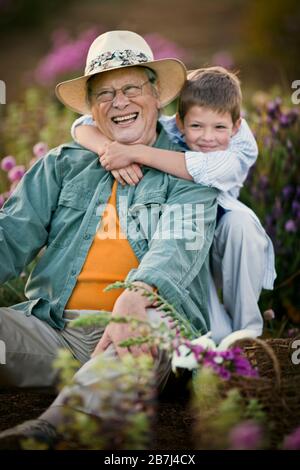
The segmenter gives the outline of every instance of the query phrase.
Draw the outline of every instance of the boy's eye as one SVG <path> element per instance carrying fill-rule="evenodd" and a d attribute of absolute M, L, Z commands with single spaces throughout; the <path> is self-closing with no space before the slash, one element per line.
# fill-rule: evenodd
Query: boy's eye
<path fill-rule="evenodd" d="M 216 126 L 217 129 L 226 129 L 226 126 L 220 125 Z"/>
<path fill-rule="evenodd" d="M 191 124 L 191 127 L 194 128 L 200 128 L 203 127 L 199 124 Z"/>

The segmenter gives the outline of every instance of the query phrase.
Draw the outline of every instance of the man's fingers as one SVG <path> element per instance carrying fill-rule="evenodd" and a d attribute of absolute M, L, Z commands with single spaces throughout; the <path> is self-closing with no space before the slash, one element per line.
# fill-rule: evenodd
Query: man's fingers
<path fill-rule="evenodd" d="M 97 345 L 95 349 L 91 355 L 91 357 L 94 357 L 99 354 L 105 351 L 110 344 L 112 343 L 111 339 L 106 331 L 104 331 L 104 333 Z"/>
<path fill-rule="evenodd" d="M 143 178 L 143 174 L 141 169 L 139 165 L 135 163 L 134 162 L 131 166 L 131 167 L 135 174 L 138 179 L 139 180 Z"/>
<path fill-rule="evenodd" d="M 128 169 L 120 169 L 119 172 L 121 176 L 126 182 L 127 183 L 131 185 L 135 185 L 135 184 L 132 178 L 131 177 L 130 173 L 126 170 Z"/>
<path fill-rule="evenodd" d="M 132 353 L 127 349 L 128 348 L 117 346 L 115 345 L 116 350 L 117 354 L 120 358 L 122 358 L 127 355 Z"/>
<path fill-rule="evenodd" d="M 111 172 L 114 177 L 120 184 L 124 186 L 125 184 L 126 186 L 126 181 L 120 176 L 122 175 L 120 175 L 118 170 L 114 170 Z"/>

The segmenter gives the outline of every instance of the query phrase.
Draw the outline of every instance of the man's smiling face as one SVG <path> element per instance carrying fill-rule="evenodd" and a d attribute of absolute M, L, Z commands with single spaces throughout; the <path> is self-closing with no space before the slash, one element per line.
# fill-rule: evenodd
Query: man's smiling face
<path fill-rule="evenodd" d="M 127 144 L 142 143 L 148 145 L 152 145 L 156 139 L 156 126 L 158 117 L 159 101 L 155 94 L 150 82 L 146 83 L 148 78 L 144 70 L 139 67 L 131 67 L 133 68 L 120 69 L 103 73 L 94 79 L 92 83 L 92 92 L 93 96 L 99 96 L 99 94 L 113 89 L 117 90 L 115 97 L 112 101 L 104 102 L 97 102 L 96 98 L 92 98 L 92 114 L 98 128 L 104 135 L 112 140 Z M 120 89 L 128 85 L 139 86 L 143 85 L 141 95 L 130 98 L 126 97 Z"/>

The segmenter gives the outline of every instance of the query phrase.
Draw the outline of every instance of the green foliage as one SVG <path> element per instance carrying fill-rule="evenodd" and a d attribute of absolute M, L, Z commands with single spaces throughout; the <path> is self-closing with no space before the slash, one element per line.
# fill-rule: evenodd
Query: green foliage
<path fill-rule="evenodd" d="M 137 358 L 129 354 L 121 359 L 107 359 L 100 354 L 94 359 L 93 370 L 95 377 L 102 378 L 91 385 L 94 395 L 98 399 L 94 403 L 93 416 L 80 412 L 86 400 L 86 387 L 74 389 L 73 395 L 65 399 L 65 419 L 59 430 L 64 436 L 64 440 L 59 443 L 58 449 L 142 449 L 146 448 L 150 438 L 150 426 L 155 404 L 155 380 L 153 366 L 153 361 L 149 356 L 143 355 Z M 61 349 L 54 365 L 60 372 L 60 388 L 74 383 L 74 373 L 78 367 L 78 362 L 74 360 L 70 352 Z"/>
<path fill-rule="evenodd" d="M 274 291 L 264 292 L 261 301 L 262 310 L 273 308 L 279 321 L 284 315 L 294 324 L 300 323 L 300 301 L 299 292 L 300 270 L 300 248 L 298 235 L 300 228 L 300 188 L 298 174 L 300 147 L 300 129 L 299 108 L 291 107 L 278 98 L 273 100 L 267 95 L 256 94 L 253 98 L 254 107 L 249 114 L 248 120 L 257 139 L 259 150 L 259 155 L 255 167 L 251 170 L 241 194 L 241 200 L 253 209 L 258 216 L 274 244 L 277 277 Z M 280 324 L 275 330 L 282 333 Z"/>
<path fill-rule="evenodd" d="M 181 335 L 187 338 L 193 338 L 195 333 L 192 328 L 190 323 L 176 311 L 176 309 L 161 296 L 154 292 L 149 292 L 146 288 L 137 287 L 134 283 L 128 282 L 120 282 L 118 281 L 106 287 L 104 290 L 107 291 L 120 288 L 136 291 L 138 290 L 143 292 L 142 295 L 148 298 L 153 303 L 155 302 L 160 311 L 163 312 L 171 318 L 178 327 Z"/>
<path fill-rule="evenodd" d="M 266 415 L 263 410 L 261 405 L 256 398 L 248 400 L 244 399 L 237 388 L 231 388 L 227 391 L 226 396 L 221 392 L 222 379 L 209 368 L 205 367 L 198 370 L 194 378 L 194 395 L 192 404 L 195 417 L 194 434 L 197 446 L 196 449 L 228 449 L 231 444 L 229 438 L 231 431 L 241 423 L 248 422 L 255 423 L 259 426 L 266 424 Z"/>
<path fill-rule="evenodd" d="M 39 88 L 31 88 L 26 91 L 22 102 L 8 104 L 6 107 L 6 114 L 0 125 L 0 154 L 2 159 L 6 155 L 12 155 L 16 158 L 17 164 L 22 164 L 28 167 L 33 156 L 32 148 L 38 141 L 43 141 L 47 143 L 49 148 L 57 146 L 67 141 L 72 140 L 70 134 L 70 128 L 75 116 L 73 112 L 55 102 L 50 94 Z M 5 173 L 0 169 L 0 193 L 9 189 Z"/>

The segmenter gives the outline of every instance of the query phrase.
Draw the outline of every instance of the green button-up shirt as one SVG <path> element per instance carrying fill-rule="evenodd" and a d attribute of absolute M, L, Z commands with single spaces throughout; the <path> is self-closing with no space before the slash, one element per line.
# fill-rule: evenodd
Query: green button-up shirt
<path fill-rule="evenodd" d="M 35 258 L 40 251 L 44 247 L 26 285 L 25 294 L 28 301 L 12 306 L 28 315 L 33 315 L 59 329 L 64 327 L 63 312 L 81 271 L 112 189 L 114 178 L 99 164 L 98 155 L 72 142 L 54 149 L 36 163 L 24 176 L 13 194 L 0 211 L 0 283 L 19 275 L 23 268 Z M 196 334 L 206 332 L 210 326 L 207 313 L 208 253 L 212 242 L 215 227 L 217 190 L 183 180 L 144 166 L 142 180 L 135 186 L 117 186 L 117 209 L 121 225 L 135 254 L 140 262 L 138 268 L 130 271 L 126 280 L 131 281 L 140 280 L 157 287 L 161 295 L 174 306 L 180 314 L 188 318 Z M 155 146 L 164 149 L 180 149 L 170 142 L 165 132 L 161 128 Z M 145 220 L 152 221 L 145 230 Z M 170 231 L 175 222 L 176 229 Z"/>

